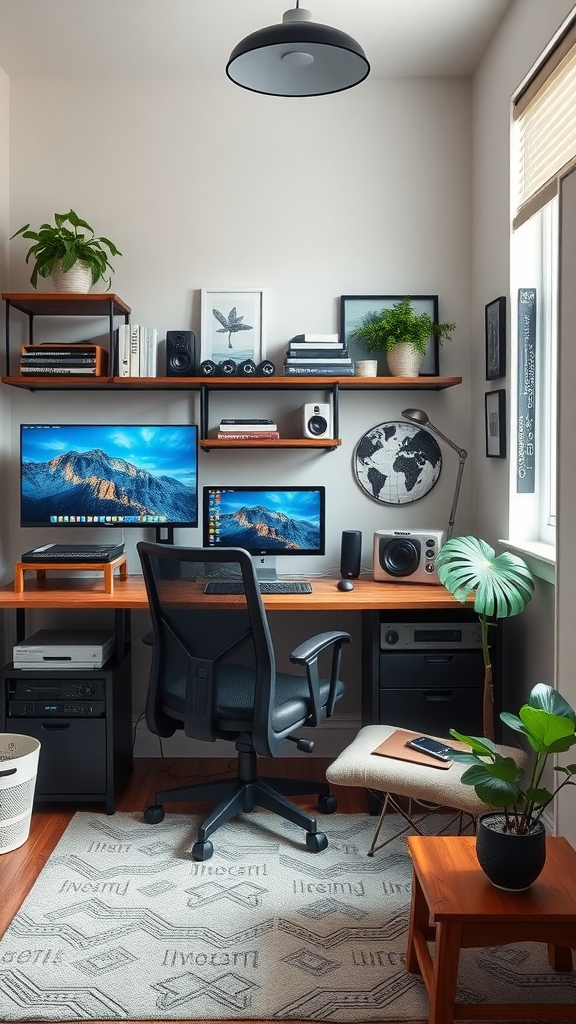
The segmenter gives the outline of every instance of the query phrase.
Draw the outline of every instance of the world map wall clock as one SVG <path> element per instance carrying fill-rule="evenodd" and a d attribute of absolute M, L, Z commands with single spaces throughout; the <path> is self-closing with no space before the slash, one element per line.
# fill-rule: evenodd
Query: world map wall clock
<path fill-rule="evenodd" d="M 425 496 L 434 487 L 441 473 L 442 457 L 439 445 L 430 432 L 416 425 L 403 421 L 388 421 L 373 427 L 360 438 L 354 453 L 354 469 L 357 481 L 370 497 L 382 503 L 394 505 L 409 504 Z"/>

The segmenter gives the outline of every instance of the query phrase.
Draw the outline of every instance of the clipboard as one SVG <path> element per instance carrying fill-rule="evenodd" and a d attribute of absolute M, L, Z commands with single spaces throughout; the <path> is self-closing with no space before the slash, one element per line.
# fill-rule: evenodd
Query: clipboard
<path fill-rule="evenodd" d="M 412 732 L 407 730 L 397 729 L 371 752 L 373 754 L 445 770 L 449 769 L 454 763 L 453 761 L 441 761 L 415 749 L 406 747 L 407 740 L 415 739 L 422 735 L 422 732 Z M 456 749 L 465 751 L 469 749 L 463 742 L 450 739 L 445 741 Z"/>

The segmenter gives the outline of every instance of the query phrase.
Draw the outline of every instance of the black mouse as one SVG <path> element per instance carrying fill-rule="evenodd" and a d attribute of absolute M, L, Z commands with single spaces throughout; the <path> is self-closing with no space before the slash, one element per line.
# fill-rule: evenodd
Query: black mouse
<path fill-rule="evenodd" d="M 338 582 L 337 587 L 340 591 L 350 591 L 354 589 L 354 583 L 349 579 L 343 578 Z"/>

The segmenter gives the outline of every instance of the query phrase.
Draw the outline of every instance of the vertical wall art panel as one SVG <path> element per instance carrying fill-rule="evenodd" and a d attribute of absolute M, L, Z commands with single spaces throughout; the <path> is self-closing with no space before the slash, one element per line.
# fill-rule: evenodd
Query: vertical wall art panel
<path fill-rule="evenodd" d="M 518 290 L 518 358 L 517 447 L 517 493 L 533 493 L 535 489 L 535 454 L 536 378 L 536 288 L 524 288 Z"/>

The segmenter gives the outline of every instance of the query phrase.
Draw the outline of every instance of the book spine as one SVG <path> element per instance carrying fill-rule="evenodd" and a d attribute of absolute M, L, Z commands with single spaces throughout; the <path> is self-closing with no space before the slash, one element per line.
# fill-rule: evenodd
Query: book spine
<path fill-rule="evenodd" d="M 130 342 L 130 372 L 129 376 L 134 377 L 138 377 L 140 374 L 139 364 L 140 358 L 140 329 L 139 325 L 131 325 Z"/>
<path fill-rule="evenodd" d="M 354 376 L 354 366 L 340 366 L 328 365 L 324 366 L 308 365 L 284 365 L 284 375 L 288 376 L 292 375 L 329 376 Z"/>
<path fill-rule="evenodd" d="M 126 377 L 130 376 L 130 331 L 131 329 L 129 324 L 121 324 L 118 329 L 118 377 Z"/>
<path fill-rule="evenodd" d="M 21 350 L 21 358 L 25 357 L 33 359 L 42 359 L 48 356 L 55 357 L 68 357 L 80 358 L 78 357 L 96 356 L 97 352 L 105 351 L 98 346 L 91 345 L 80 347 L 70 348 L 57 346 L 53 348 L 49 347 L 37 346 L 29 347 L 24 345 Z"/>
<path fill-rule="evenodd" d="M 288 365 L 296 365 L 300 364 L 305 365 L 351 365 L 352 361 L 350 357 L 334 358 L 318 358 L 306 359 L 299 355 L 300 356 L 289 357 L 284 361 Z"/>
<path fill-rule="evenodd" d="M 255 423 L 255 424 L 246 423 L 244 424 L 240 424 L 236 426 L 223 426 L 221 423 L 219 428 L 221 432 L 236 432 L 246 430 L 253 432 L 264 431 L 262 432 L 275 431 L 278 429 L 277 424 L 270 424 L 265 427 Z"/>
<path fill-rule="evenodd" d="M 41 359 L 30 360 L 27 356 L 22 356 L 20 361 L 22 366 L 39 366 L 62 365 L 71 366 L 96 365 L 96 361 L 95 357 L 85 356 L 87 357 L 71 357 L 65 356 L 61 357 L 53 356 L 47 356 Z"/>
<path fill-rule="evenodd" d="M 337 347 L 331 346 L 327 346 L 324 348 L 311 346 L 307 347 L 303 346 L 294 346 L 290 345 L 287 351 L 287 355 L 302 358 L 329 358 L 331 357 L 340 358 L 348 355 L 347 351 L 344 346 Z"/>
<path fill-rule="evenodd" d="M 223 425 L 244 425 L 248 424 L 253 425 L 269 425 L 273 422 L 271 419 L 259 418 L 222 418 L 220 422 Z"/>
<path fill-rule="evenodd" d="M 57 367 L 22 367 L 20 372 L 24 375 L 26 374 L 39 376 L 48 375 L 70 375 L 74 374 L 81 375 L 96 375 L 96 367 L 73 367 L 59 366 Z"/>
<path fill-rule="evenodd" d="M 145 375 L 152 378 L 157 376 L 157 354 L 158 344 L 157 329 L 148 327 L 145 330 L 145 348 L 146 356 L 145 365 L 146 373 Z"/>
<path fill-rule="evenodd" d="M 278 431 L 250 431 L 234 433 L 228 432 L 219 432 L 217 434 L 217 439 L 228 440 L 244 439 L 261 440 L 276 440 L 280 438 L 280 435 Z"/>
<path fill-rule="evenodd" d="M 338 334 L 317 334 L 311 333 L 309 334 L 299 334 L 290 339 L 290 342 L 303 343 L 317 342 L 333 344 L 340 342 Z"/>

